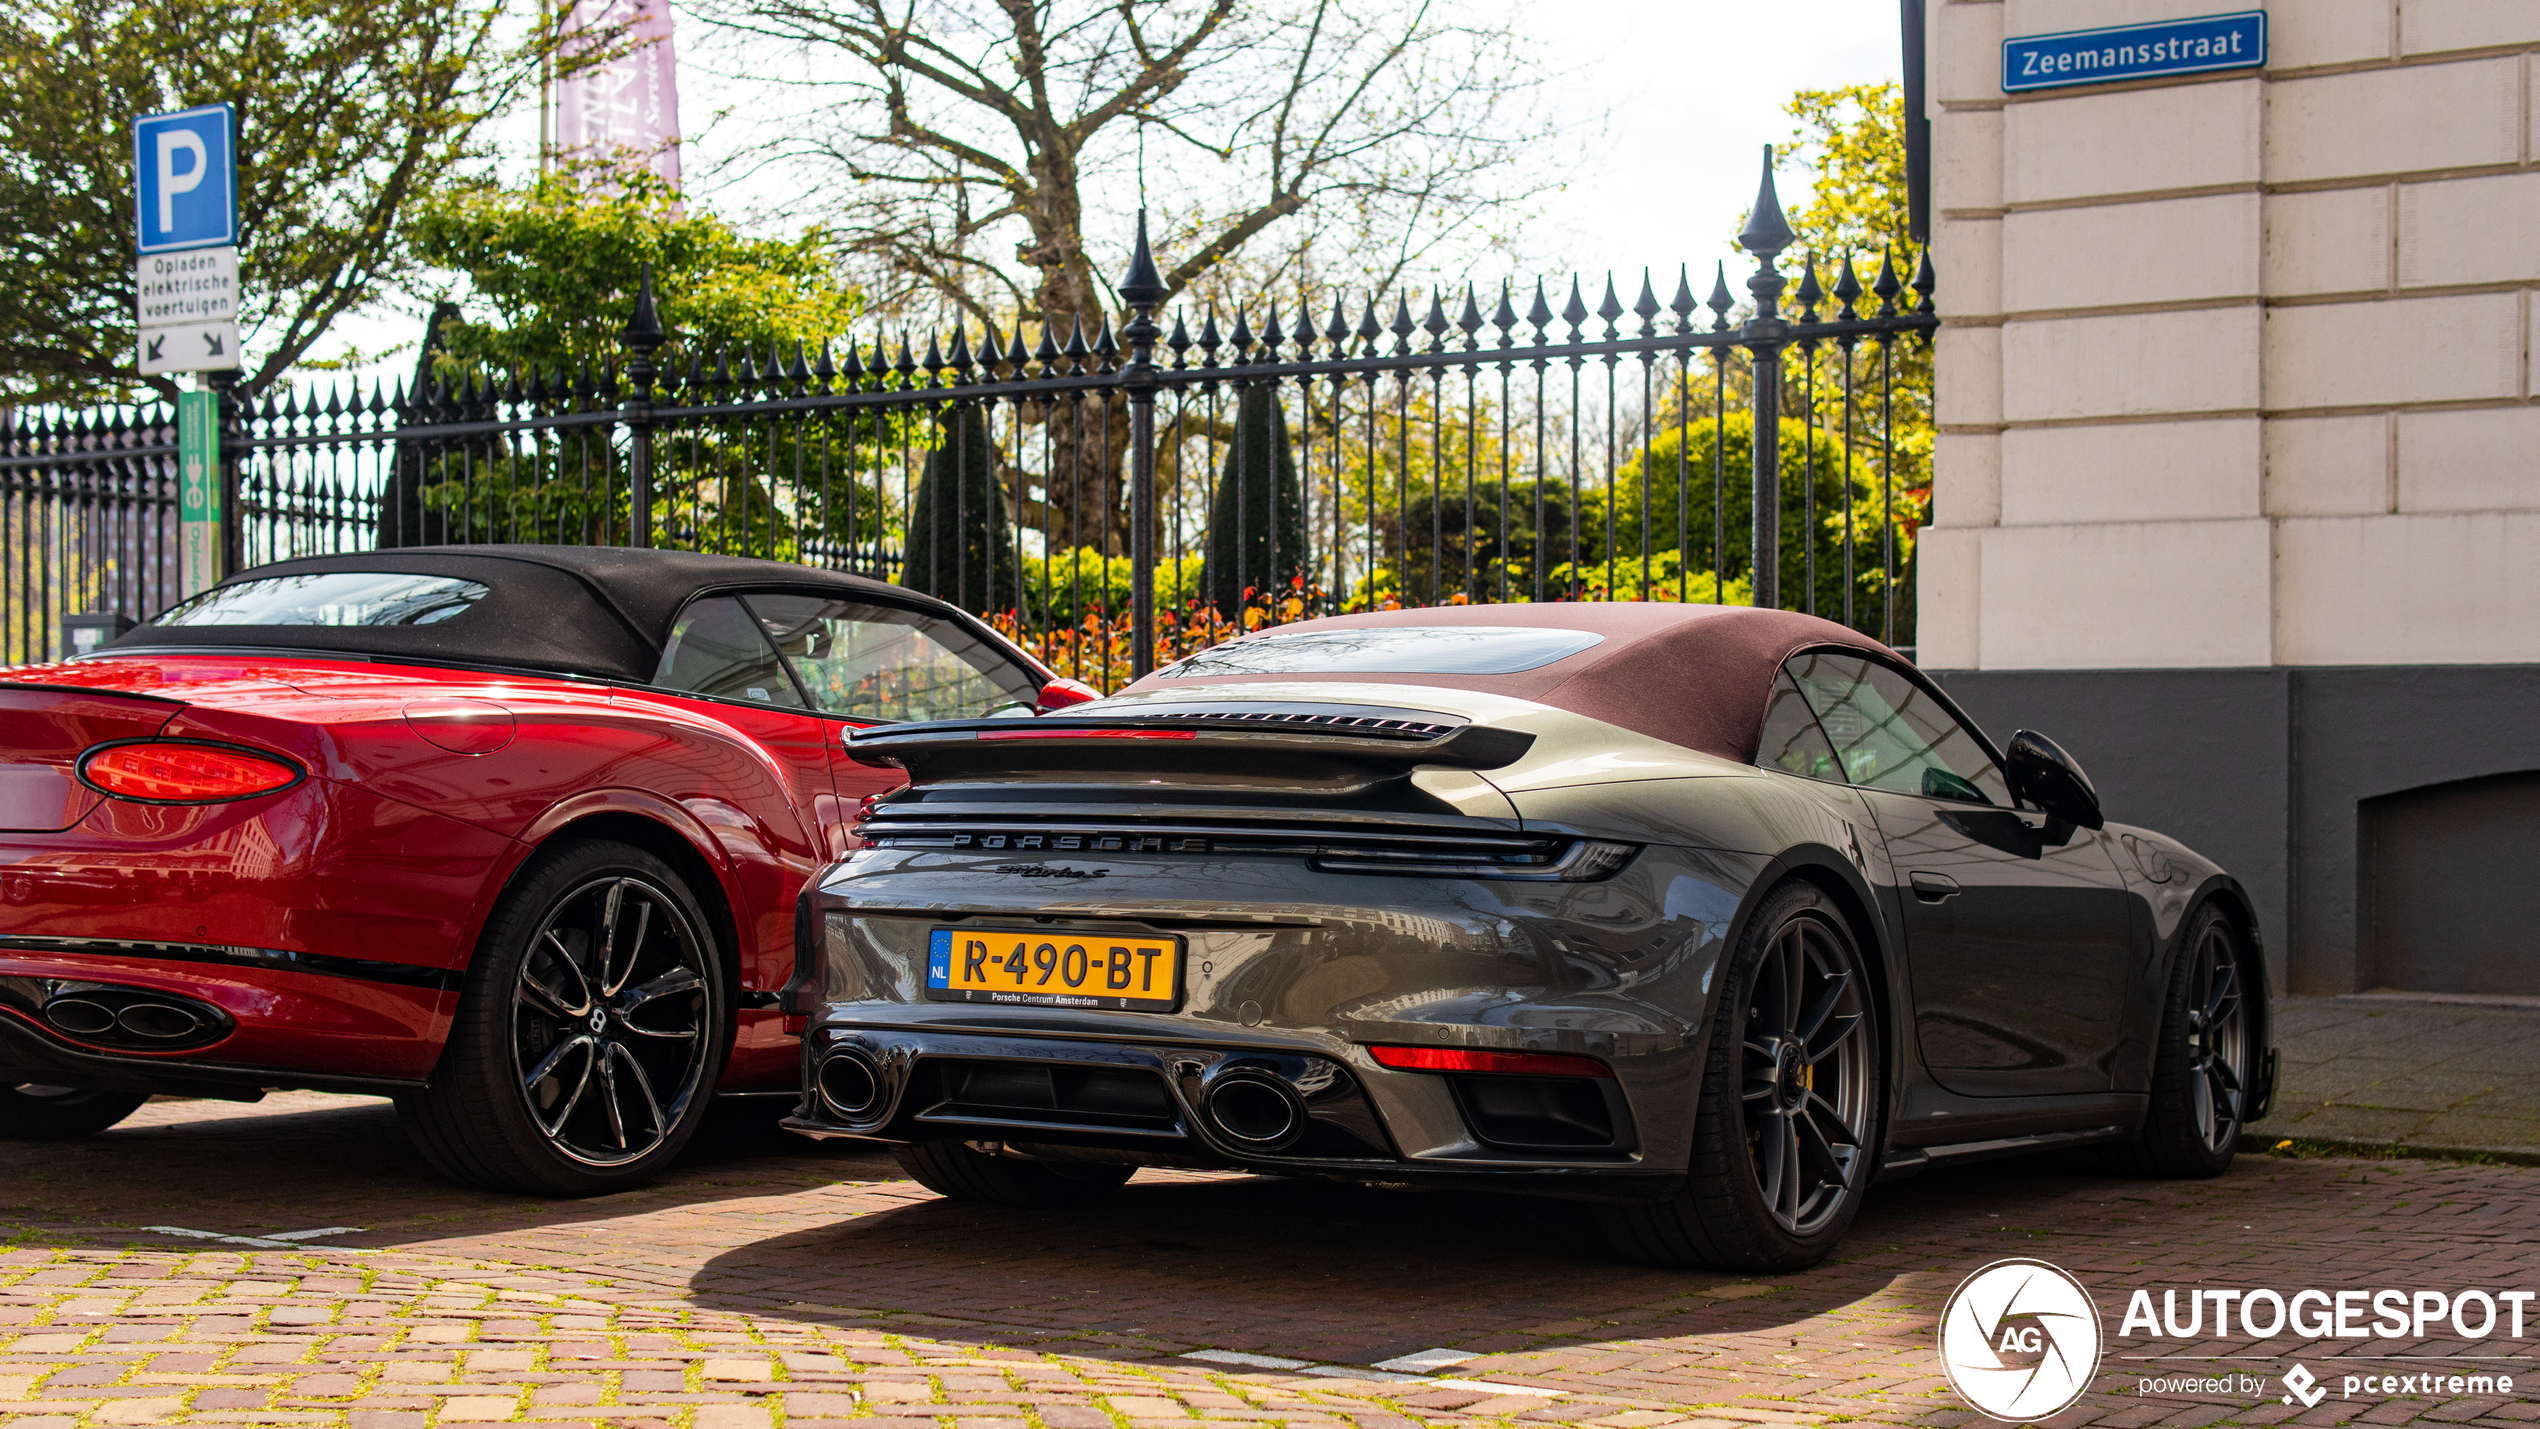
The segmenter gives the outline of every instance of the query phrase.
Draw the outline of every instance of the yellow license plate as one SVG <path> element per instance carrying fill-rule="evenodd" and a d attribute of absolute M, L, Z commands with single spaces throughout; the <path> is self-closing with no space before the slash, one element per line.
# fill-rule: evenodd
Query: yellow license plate
<path fill-rule="evenodd" d="M 1124 937 L 1078 931 L 1044 929 L 1031 931 L 937 927 L 930 932 L 926 985 L 929 1000 L 1108 1010 L 1171 1011 L 1177 1008 L 1185 946 L 1179 936 Z"/>

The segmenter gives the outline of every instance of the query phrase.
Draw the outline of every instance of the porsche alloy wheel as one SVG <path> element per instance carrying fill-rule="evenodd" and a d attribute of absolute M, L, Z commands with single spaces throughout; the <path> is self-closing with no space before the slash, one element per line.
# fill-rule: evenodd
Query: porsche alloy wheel
<path fill-rule="evenodd" d="M 1776 890 L 1758 907 L 1731 961 L 1705 1057 L 1687 1189 L 1667 1201 L 1614 1210 L 1608 1222 L 1619 1247 L 1635 1258 L 1675 1266 L 1744 1270 L 1795 1270 L 1822 1259 L 1849 1225 L 1875 1169 L 1880 1099 L 1875 1014 L 1865 963 L 1841 912 L 1814 886 L 1792 882 Z"/>
<path fill-rule="evenodd" d="M 1843 1209 L 1861 1174 L 1870 1117 L 1865 1087 L 1868 1060 L 1866 1003 L 1856 962 L 1839 924 L 1812 912 L 1791 918 L 1777 929 L 1747 981 L 1740 1090 L 1748 1164 L 1770 1216 L 1789 1236 L 1806 1239 L 1822 1229 Z"/>
<path fill-rule="evenodd" d="M 2140 1135 L 2112 1152 L 2119 1168 L 2136 1174 L 2192 1178 L 2218 1175 L 2228 1167 L 2236 1151 L 2254 1086 L 2256 1040 L 2247 981 L 2251 976 L 2238 931 L 2220 909 L 2208 904 L 2192 919 L 2170 982 L 2154 1057 L 2150 1109 Z"/>
<path fill-rule="evenodd" d="M 2185 1033 L 2188 1043 L 2190 1099 L 2198 1135 L 2209 1154 L 2226 1154 L 2235 1149 L 2244 1111 L 2248 1038 L 2246 1009 L 2238 981 L 2238 967 L 2227 924 L 2217 917 L 2205 922 L 2188 971 Z"/>
<path fill-rule="evenodd" d="M 640 1184 L 674 1156 L 697 1129 L 728 1047 L 728 996 L 702 911 L 678 875 L 650 853 L 615 843 L 588 843 L 561 849 L 523 873 L 489 922 L 448 1047 L 426 1093 L 400 1102 L 419 1149 L 445 1173 L 474 1184 L 533 1193 L 596 1194 Z"/>
<path fill-rule="evenodd" d="M 700 934 L 665 887 L 640 877 L 621 874 L 594 878 L 557 902 L 521 962 L 512 997 L 513 1071 L 540 1134 L 564 1156 L 594 1167 L 623 1166 L 660 1147 L 703 1085 L 711 1008 L 709 958 Z"/>
<path fill-rule="evenodd" d="M 148 1100 L 146 1094 L 108 1091 L 34 1083 L 0 1083 L 0 1140 L 59 1140 L 88 1136 L 118 1124 Z"/>

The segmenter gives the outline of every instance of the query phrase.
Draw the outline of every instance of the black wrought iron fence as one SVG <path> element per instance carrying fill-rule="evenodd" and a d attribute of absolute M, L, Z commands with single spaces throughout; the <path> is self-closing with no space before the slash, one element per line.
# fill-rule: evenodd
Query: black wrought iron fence
<path fill-rule="evenodd" d="M 1748 602 L 1814 611 L 1902 644 L 1912 640 L 1911 541 L 1928 508 L 1927 450 L 1899 435 L 1899 407 L 1929 409 L 1908 350 L 1935 328 L 1929 260 L 1805 254 L 1795 285 L 1779 264 L 1792 239 L 1772 189 L 1770 164 L 1742 245 L 1756 260 L 1742 317 L 1722 267 L 1699 298 L 1689 271 L 1635 286 L 1457 285 L 1414 294 L 1281 293 L 1235 311 L 1158 314 L 1165 297 L 1142 232 L 1121 290 L 1125 317 L 897 334 L 810 352 L 721 350 L 662 330 L 646 287 L 624 337 L 624 370 L 443 374 L 417 390 L 351 386 L 230 399 L 225 427 L 234 563 L 397 546 L 505 541 L 654 545 L 759 556 L 869 574 L 939 594 L 995 619 L 1063 671 L 1112 688 L 1160 661 L 1261 625 L 1391 604 L 1607 599 Z M 154 410 L 13 420 L 0 435 L 0 629 L 9 662 L 52 657 L 62 613 L 105 609 L 142 617 L 177 597 L 173 418 Z"/>

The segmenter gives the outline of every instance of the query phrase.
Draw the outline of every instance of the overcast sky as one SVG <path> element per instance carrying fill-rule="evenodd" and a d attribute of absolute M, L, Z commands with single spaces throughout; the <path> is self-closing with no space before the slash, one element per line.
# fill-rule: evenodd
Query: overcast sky
<path fill-rule="evenodd" d="M 1756 190 L 1763 144 L 1784 142 L 1794 125 L 1782 108 L 1793 90 L 1897 78 L 1900 54 L 1897 0 L 1497 0 L 1513 6 L 1522 26 L 1540 41 L 1563 142 L 1578 149 L 1560 160 L 1573 176 L 1564 190 L 1548 198 L 1525 243 L 1552 274 L 1617 272 L 1628 303 L 1643 265 L 1659 270 L 1662 301 L 1677 262 L 1695 264 L 1697 296 L 1708 289 L 1700 275 L 1717 259 L 1734 256 L 1727 239 Z M 411 342 L 420 315 L 391 303 L 338 329 L 321 353 L 340 352 L 345 342 L 370 353 Z M 709 74 L 683 65 L 680 100 L 690 125 L 737 100 Z M 535 116 L 522 116 L 512 149 L 534 155 Z M 1784 201 L 1797 203 L 1805 183 L 1784 175 Z M 1743 294 L 1740 264 L 1731 261 L 1731 286 Z M 1439 0 L 1447 4 L 1491 4 L 1494 0 Z M 403 371 L 406 363 L 392 360 L 381 371 Z"/>

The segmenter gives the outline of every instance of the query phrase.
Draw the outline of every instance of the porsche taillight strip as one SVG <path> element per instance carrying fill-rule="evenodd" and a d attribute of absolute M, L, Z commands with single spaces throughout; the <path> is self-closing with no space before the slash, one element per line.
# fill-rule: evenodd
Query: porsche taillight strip
<path fill-rule="evenodd" d="M 0 956 L 15 952 L 44 956 L 82 956 L 249 967 L 444 991 L 458 991 L 464 980 L 464 970 L 238 945 L 191 944 L 149 941 L 0 935 Z"/>
<path fill-rule="evenodd" d="M 1396 1070 L 1613 1079 L 1613 1073 L 1605 1063 L 1587 1056 L 1464 1048 L 1370 1045 L 1365 1049 L 1379 1065 Z"/>

